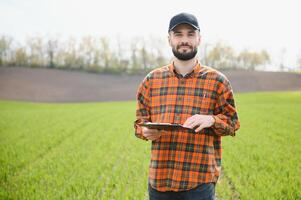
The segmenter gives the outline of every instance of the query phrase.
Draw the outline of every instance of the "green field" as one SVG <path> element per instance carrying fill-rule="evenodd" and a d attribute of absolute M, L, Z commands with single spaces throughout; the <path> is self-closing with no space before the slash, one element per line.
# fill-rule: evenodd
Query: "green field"
<path fill-rule="evenodd" d="M 138 139 L 134 136 L 133 123 L 135 116 L 135 102 L 93 103 L 69 104 L 45 104 L 12 102 L 2 101 L 0 105 L 0 199 L 136 199 L 148 199 L 147 183 L 150 143 Z M 258 93 L 236 94 L 236 99 L 241 125 L 236 137 L 224 137 L 223 142 L 223 174 L 217 186 L 218 199 L 301 199 L 301 92 L 284 92 L 282 93 Z"/>

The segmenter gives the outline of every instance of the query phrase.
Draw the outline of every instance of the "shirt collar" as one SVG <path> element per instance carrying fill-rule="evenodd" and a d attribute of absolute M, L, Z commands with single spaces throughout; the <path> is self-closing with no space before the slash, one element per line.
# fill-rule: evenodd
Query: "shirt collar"
<path fill-rule="evenodd" d="M 174 62 L 171 63 L 169 67 L 170 72 L 174 75 L 178 77 L 185 77 L 183 78 L 192 77 L 196 77 L 199 73 L 200 72 L 202 67 L 201 66 L 200 62 L 198 60 L 197 62 L 193 68 L 193 70 L 189 73 L 184 76 L 178 73 L 175 69 Z"/>

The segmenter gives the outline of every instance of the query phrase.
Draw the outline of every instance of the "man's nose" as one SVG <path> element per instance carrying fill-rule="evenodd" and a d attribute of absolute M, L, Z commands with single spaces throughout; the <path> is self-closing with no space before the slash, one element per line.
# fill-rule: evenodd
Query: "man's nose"
<path fill-rule="evenodd" d="M 186 44 L 188 44 L 189 39 L 188 36 L 184 35 L 181 37 L 181 43 Z"/>

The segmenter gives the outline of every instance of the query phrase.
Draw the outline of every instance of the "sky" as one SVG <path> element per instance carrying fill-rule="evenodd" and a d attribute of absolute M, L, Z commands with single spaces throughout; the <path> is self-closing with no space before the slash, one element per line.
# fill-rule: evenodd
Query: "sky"
<path fill-rule="evenodd" d="M 43 35 L 41 36 L 80 37 L 90 35 L 94 36 L 125 37 L 152 37 L 167 38 L 167 28 L 171 17 L 181 12 L 193 13 L 199 19 L 203 44 L 214 44 L 219 41 L 225 42 L 238 51 L 245 49 L 257 51 L 265 49 L 272 55 L 273 65 L 278 65 L 282 62 L 289 68 L 296 66 L 297 57 L 301 57 L 301 28 L 300 24 L 301 16 L 301 1 L 297 0 L 229 0 L 225 1 L 219 0 L 154 0 L 150 1 L 140 0 L 112 0 L 108 1 L 98 0 L 6 0 L 0 0 L 0 34 L 10 36 L 19 41 L 25 40 L 27 36 Z"/>

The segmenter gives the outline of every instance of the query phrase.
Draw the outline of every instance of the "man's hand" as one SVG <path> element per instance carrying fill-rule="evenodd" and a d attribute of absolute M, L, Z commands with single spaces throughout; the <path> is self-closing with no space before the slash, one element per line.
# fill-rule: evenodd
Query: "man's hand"
<path fill-rule="evenodd" d="M 142 132 L 143 136 L 147 138 L 149 140 L 155 141 L 156 140 L 161 137 L 162 133 L 160 130 L 156 129 L 150 129 L 146 127 L 142 127 Z"/>
<path fill-rule="evenodd" d="M 204 128 L 206 128 L 210 127 L 214 124 L 215 120 L 212 115 L 203 115 L 197 114 L 188 118 L 183 125 L 183 127 L 189 128 L 191 129 L 196 128 L 195 131 L 195 132 L 199 132 L 200 131 Z"/>

